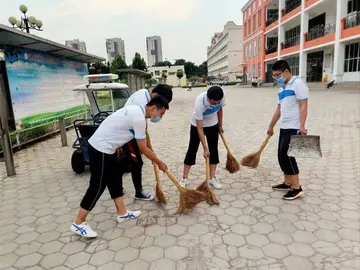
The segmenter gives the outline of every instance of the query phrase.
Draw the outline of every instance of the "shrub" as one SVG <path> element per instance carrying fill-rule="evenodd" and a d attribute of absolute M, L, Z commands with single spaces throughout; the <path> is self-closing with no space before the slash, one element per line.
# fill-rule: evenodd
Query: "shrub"
<path fill-rule="evenodd" d="M 239 82 L 226 82 L 224 85 L 228 86 L 235 85 Z"/>
<path fill-rule="evenodd" d="M 207 87 L 207 84 L 203 83 L 199 84 L 192 85 L 193 88 L 200 87 Z M 187 88 L 190 86 L 186 85 L 183 85 L 182 88 Z"/>

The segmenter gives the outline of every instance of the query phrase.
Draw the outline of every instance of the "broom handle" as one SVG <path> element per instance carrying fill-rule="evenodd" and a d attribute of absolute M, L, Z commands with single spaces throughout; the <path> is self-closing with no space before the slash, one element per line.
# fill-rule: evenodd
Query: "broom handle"
<path fill-rule="evenodd" d="M 206 158 L 206 181 L 209 181 L 210 179 L 210 163 L 209 158 Z"/>
<path fill-rule="evenodd" d="M 223 134 L 224 133 L 219 132 L 221 133 L 219 133 L 226 148 L 229 153 L 231 153 L 230 147 L 229 146 Z"/>
<path fill-rule="evenodd" d="M 169 170 L 166 170 L 165 174 L 166 172 L 166 174 L 174 184 L 175 184 L 179 191 L 182 191 L 184 189 L 172 174 Z"/>
<path fill-rule="evenodd" d="M 264 149 L 269 141 L 271 137 L 272 136 L 267 136 L 267 137 L 261 146 L 258 152 L 259 153 L 261 153 Z"/>
<path fill-rule="evenodd" d="M 153 164 L 154 172 L 156 180 L 156 183 L 159 183 L 159 170 L 157 165 L 155 164 Z"/>

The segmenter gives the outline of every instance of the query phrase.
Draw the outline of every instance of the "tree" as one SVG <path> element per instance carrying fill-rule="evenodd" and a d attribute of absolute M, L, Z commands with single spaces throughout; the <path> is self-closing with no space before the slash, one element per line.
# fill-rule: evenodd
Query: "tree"
<path fill-rule="evenodd" d="M 145 71 L 147 70 L 147 66 L 145 61 L 143 57 L 142 59 L 140 54 L 136 52 L 134 57 L 133 59 L 132 66 L 133 68 Z"/>
<path fill-rule="evenodd" d="M 116 55 L 112 63 L 111 64 L 110 68 L 110 72 L 114 74 L 118 74 L 120 79 L 122 79 L 121 73 L 120 75 L 118 71 L 120 69 L 127 68 L 127 66 L 125 62 L 119 54 L 117 55 Z"/>
<path fill-rule="evenodd" d="M 197 71 L 198 67 L 192 62 L 185 62 L 185 64 L 184 64 L 186 76 L 189 78 L 193 76 L 196 76 L 197 75 Z"/>
<path fill-rule="evenodd" d="M 179 79 L 179 83 L 178 85 L 180 88 L 181 84 L 181 79 L 184 75 L 183 71 L 182 70 L 178 70 L 176 74 L 177 78 Z"/>
<path fill-rule="evenodd" d="M 200 79 L 200 77 L 195 76 L 191 77 L 187 80 L 193 83 L 195 83 L 199 81 Z"/>
<path fill-rule="evenodd" d="M 175 65 L 185 65 L 186 61 L 185 59 L 177 59 L 174 64 Z"/>
<path fill-rule="evenodd" d="M 208 75 L 207 62 L 208 61 L 205 61 L 199 66 L 198 71 L 198 76 L 203 77 L 207 76 Z"/>
<path fill-rule="evenodd" d="M 168 66 L 168 67 L 172 66 L 171 62 L 169 61 L 159 61 L 161 62 L 156 62 L 154 66 Z"/>
<path fill-rule="evenodd" d="M 110 66 L 108 62 L 107 63 L 101 62 L 98 62 L 90 64 L 89 63 L 88 68 L 89 74 L 105 74 L 110 72 Z"/>
<path fill-rule="evenodd" d="M 157 81 L 155 78 L 151 78 L 149 79 L 145 79 L 145 84 L 149 87 L 150 87 L 158 82 Z"/>
<path fill-rule="evenodd" d="M 162 71 L 162 75 L 161 76 L 166 84 L 167 77 L 167 73 L 164 69 L 164 71 Z"/>

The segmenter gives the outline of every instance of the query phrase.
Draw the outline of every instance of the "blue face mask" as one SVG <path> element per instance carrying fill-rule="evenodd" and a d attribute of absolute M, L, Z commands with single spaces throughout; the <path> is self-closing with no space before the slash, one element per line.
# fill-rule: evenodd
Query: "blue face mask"
<path fill-rule="evenodd" d="M 278 80 L 277 78 L 277 82 L 282 88 L 285 84 L 285 82 L 286 80 L 284 76 L 280 77 Z"/>
<path fill-rule="evenodd" d="M 150 121 L 151 119 L 151 122 L 156 123 L 160 122 L 161 118 L 162 117 L 151 117 Z"/>

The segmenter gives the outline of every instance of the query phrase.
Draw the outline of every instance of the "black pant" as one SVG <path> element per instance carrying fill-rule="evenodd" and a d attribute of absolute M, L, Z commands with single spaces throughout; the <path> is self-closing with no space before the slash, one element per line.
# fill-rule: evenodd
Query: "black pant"
<path fill-rule="evenodd" d="M 90 184 L 81 202 L 80 206 L 84 209 L 90 211 L 93 209 L 101 195 L 102 195 L 106 187 L 108 188 L 111 198 L 115 199 L 123 196 L 122 185 L 122 174 L 123 176 L 122 166 L 118 159 L 116 154 L 111 155 L 100 152 L 94 148 L 89 144 L 88 148 L 88 152 L 90 164 L 90 171 L 91 173 Z"/>
<path fill-rule="evenodd" d="M 218 144 L 219 136 L 219 128 L 217 123 L 216 125 L 209 127 L 205 127 L 203 128 L 207 141 L 210 154 L 210 164 L 218 164 L 219 162 Z M 196 155 L 199 147 L 200 141 L 200 139 L 198 133 L 197 127 L 191 125 L 190 132 L 190 140 L 188 149 L 184 162 L 185 165 L 195 165 L 196 161 Z"/>
<path fill-rule="evenodd" d="M 299 174 L 299 171 L 297 163 L 295 158 L 294 157 L 290 157 L 286 154 L 289 148 L 291 137 L 293 135 L 297 135 L 299 130 L 295 129 L 280 129 L 280 133 L 278 149 L 278 158 L 279 164 L 281 168 L 285 175 L 295 175 Z"/>
<path fill-rule="evenodd" d="M 127 161 L 130 165 L 130 169 L 133 183 L 136 191 L 141 191 L 142 189 L 142 173 L 143 161 L 141 155 L 136 139 L 133 139 L 122 147 L 124 153 L 127 157 Z"/>

